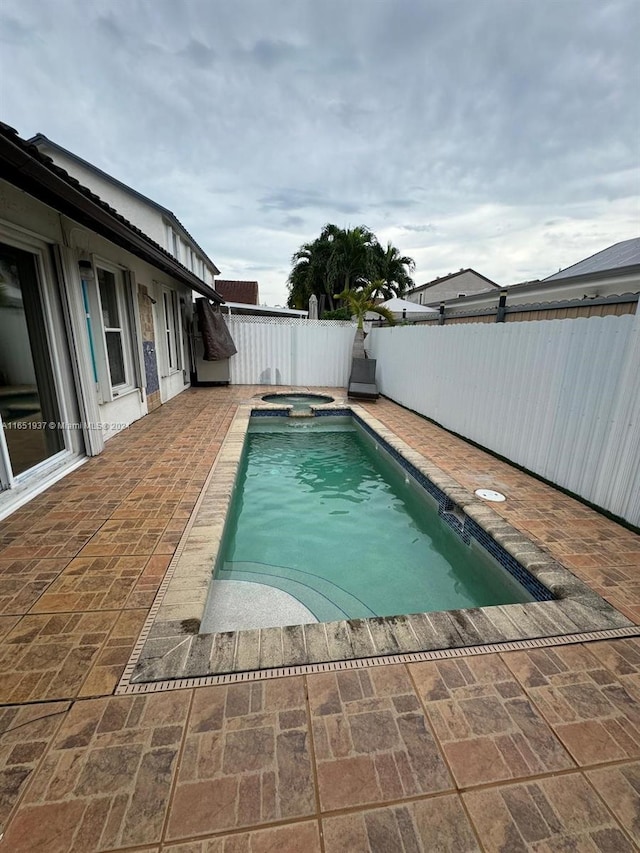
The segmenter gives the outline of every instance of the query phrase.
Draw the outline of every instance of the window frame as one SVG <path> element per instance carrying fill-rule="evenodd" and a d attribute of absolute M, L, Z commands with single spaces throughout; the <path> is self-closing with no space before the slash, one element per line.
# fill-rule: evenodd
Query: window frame
<path fill-rule="evenodd" d="M 93 257 L 92 262 L 94 273 L 94 280 L 90 289 L 90 302 L 93 302 L 91 315 L 98 319 L 100 351 L 97 355 L 98 384 L 102 403 L 112 401 L 125 394 L 136 389 L 136 372 L 134 364 L 133 341 L 133 332 L 131 326 L 131 307 L 127 287 L 126 270 L 99 257 Z M 105 326 L 103 310 L 103 298 L 99 278 L 99 269 L 114 275 L 119 326 L 109 327 Z M 107 332 L 119 332 L 120 338 L 125 382 L 114 384 L 112 380 L 107 343 Z"/>
<path fill-rule="evenodd" d="M 183 351 L 180 304 L 179 299 L 179 294 L 176 290 L 162 285 L 161 291 L 162 295 L 162 329 L 165 369 L 165 376 L 170 376 L 183 371 Z M 167 303 L 171 306 L 171 311 L 167 312 Z"/>
<path fill-rule="evenodd" d="M 51 247 L 56 244 L 31 231 L 0 218 L 0 241 L 11 247 L 33 255 L 35 271 L 44 325 L 45 340 L 49 356 L 59 416 L 62 423 L 69 423 L 75 419 L 73 406 L 69 399 L 69 394 L 78 395 L 70 364 L 66 368 L 64 360 L 72 358 L 70 347 L 66 356 L 64 352 L 68 331 L 64 324 L 63 309 L 63 281 L 58 274 L 51 253 Z M 77 436 L 67 429 L 62 432 L 63 446 L 60 450 L 21 473 L 14 474 L 4 434 L 4 430 L 0 427 L 0 495 L 13 490 L 55 468 L 65 459 L 82 452 L 83 448 L 78 442 Z"/>

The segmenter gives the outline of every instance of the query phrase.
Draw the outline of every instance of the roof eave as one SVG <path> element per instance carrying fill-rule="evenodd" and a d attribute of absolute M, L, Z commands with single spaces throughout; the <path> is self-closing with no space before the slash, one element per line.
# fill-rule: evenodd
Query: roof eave
<path fill-rule="evenodd" d="M 183 225 L 172 211 L 105 172 L 98 167 L 51 140 L 42 133 L 38 133 L 25 142 L 37 146 L 43 144 L 57 150 L 83 166 L 93 171 L 101 177 L 115 186 L 120 187 L 140 200 L 156 209 L 162 216 L 170 221 L 193 245 L 204 256 L 211 267 L 214 275 L 219 275 L 220 271 L 211 259 Z"/>
<path fill-rule="evenodd" d="M 213 301 L 222 302 L 222 298 L 211 288 L 118 214 L 107 206 L 87 188 L 78 183 L 76 187 L 4 134 L 0 134 L 0 177 L 79 223 L 88 227 L 112 242 L 172 276 L 185 285 Z"/>
<path fill-rule="evenodd" d="M 558 276 L 557 272 L 554 276 L 543 279 L 540 283 L 550 287 L 554 285 L 567 283 L 586 282 L 607 278 L 614 278 L 622 276 L 635 275 L 640 274 L 640 263 L 620 267 L 568 276 Z"/>

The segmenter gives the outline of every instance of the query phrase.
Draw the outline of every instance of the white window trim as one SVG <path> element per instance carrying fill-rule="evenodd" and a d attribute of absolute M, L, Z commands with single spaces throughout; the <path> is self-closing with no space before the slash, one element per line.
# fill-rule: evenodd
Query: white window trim
<path fill-rule="evenodd" d="M 180 304 L 180 294 L 175 290 L 164 285 L 160 285 L 162 295 L 160 312 L 162 323 L 163 357 L 164 367 L 162 379 L 183 372 L 183 346 Z M 173 328 L 167 321 L 165 294 L 174 309 Z M 173 341 L 175 364 L 171 365 L 171 346 L 169 341 Z"/>
<path fill-rule="evenodd" d="M 126 274 L 127 270 L 100 257 L 93 255 L 92 260 L 94 279 L 89 289 L 92 319 L 94 319 L 94 342 L 96 346 L 96 357 L 100 398 L 101 403 L 111 402 L 137 389 L 136 382 L 136 373 L 133 360 L 133 332 L 130 321 L 131 311 L 128 302 L 131 297 L 128 291 Z M 125 373 L 125 382 L 114 386 L 111 382 L 106 337 L 106 331 L 103 320 L 102 305 L 98 277 L 98 267 L 115 275 L 117 300 L 121 326 L 121 335 Z"/>
<path fill-rule="evenodd" d="M 56 271 L 51 261 L 48 248 L 55 242 L 42 239 L 36 233 L 0 219 L 0 242 L 34 255 L 45 328 L 45 333 L 51 360 L 51 366 L 59 411 L 60 421 L 65 424 L 72 420 L 64 388 L 61 348 L 62 342 L 57 341 L 51 330 L 58 325 L 54 317 L 51 301 L 51 288 L 56 280 Z M 3 429 L 0 429 L 0 494 L 3 488 L 12 489 L 57 465 L 66 458 L 79 452 L 68 430 L 63 431 L 64 448 L 26 471 L 14 476 L 12 468 Z M 60 288 L 64 285 L 58 282 Z"/>

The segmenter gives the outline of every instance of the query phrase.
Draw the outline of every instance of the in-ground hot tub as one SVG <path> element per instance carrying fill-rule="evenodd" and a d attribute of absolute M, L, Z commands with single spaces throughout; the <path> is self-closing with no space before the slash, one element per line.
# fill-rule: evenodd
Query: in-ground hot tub
<path fill-rule="evenodd" d="M 296 393 L 277 393 L 263 396 L 262 400 L 267 403 L 278 404 L 289 406 L 293 406 L 294 410 L 301 409 L 307 409 L 313 405 L 321 405 L 334 402 L 334 398 L 327 395 Z"/>

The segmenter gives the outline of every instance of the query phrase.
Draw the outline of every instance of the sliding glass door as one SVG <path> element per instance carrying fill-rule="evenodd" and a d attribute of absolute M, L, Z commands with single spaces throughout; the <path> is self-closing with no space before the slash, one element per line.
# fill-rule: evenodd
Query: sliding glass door
<path fill-rule="evenodd" d="M 0 482 L 5 489 L 13 485 L 15 480 L 65 450 L 65 428 L 62 422 L 60 394 L 52 355 L 39 256 L 35 253 L 0 242 L 0 415 L 2 431 L 0 438 Z"/>

